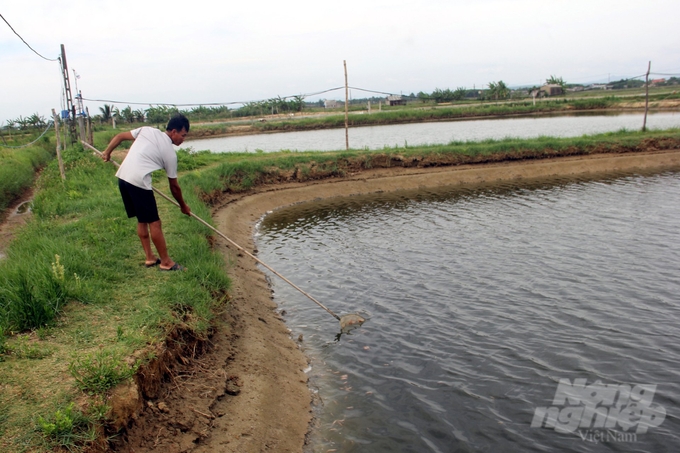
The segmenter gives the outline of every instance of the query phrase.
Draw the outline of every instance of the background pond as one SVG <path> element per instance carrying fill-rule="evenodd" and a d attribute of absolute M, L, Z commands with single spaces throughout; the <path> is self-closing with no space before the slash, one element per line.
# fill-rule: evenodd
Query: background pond
<path fill-rule="evenodd" d="M 386 146 L 411 146 L 433 144 L 444 144 L 454 141 L 477 141 L 487 139 L 502 139 L 507 137 L 532 138 L 544 135 L 559 137 L 569 137 L 608 132 L 618 131 L 622 129 L 637 130 L 641 129 L 643 121 L 643 113 L 610 115 L 582 114 L 567 116 L 542 116 L 521 118 L 468 120 L 350 128 L 349 133 L 350 148 L 382 149 Z M 216 138 L 186 141 L 182 146 L 191 147 L 196 151 L 207 150 L 214 152 L 254 152 L 258 150 L 269 152 L 284 150 L 311 151 L 328 151 L 345 149 L 345 129 L 331 129 L 327 130 L 265 134 Z M 680 113 L 650 113 L 647 123 L 648 128 L 666 129 L 680 126 Z"/>

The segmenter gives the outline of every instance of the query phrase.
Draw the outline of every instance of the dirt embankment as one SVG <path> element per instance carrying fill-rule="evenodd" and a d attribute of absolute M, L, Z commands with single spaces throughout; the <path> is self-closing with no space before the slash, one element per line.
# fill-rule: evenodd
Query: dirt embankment
<path fill-rule="evenodd" d="M 182 452 L 302 452 L 311 417 L 311 398 L 306 382 L 303 344 L 292 339 L 272 300 L 269 286 L 254 262 L 219 240 L 218 246 L 223 247 L 233 285 L 230 311 L 222 316 L 204 354 L 193 353 L 191 343 L 185 343 L 182 354 L 167 354 L 168 363 L 156 364 L 156 371 L 142 377 L 165 381 L 150 394 L 141 399 L 139 409 L 128 421 L 129 427 L 116 446 L 115 451 L 133 453 L 163 451 L 167 453 Z M 247 193 L 222 195 L 214 211 L 214 218 L 219 229 L 246 249 L 253 250 L 252 227 L 266 212 L 290 204 L 322 198 L 396 190 L 573 175 L 594 174 L 621 171 L 680 168 L 680 150 L 659 151 L 651 149 L 644 152 L 563 157 L 543 160 L 507 161 L 481 165 L 382 168 L 362 171 L 340 178 L 262 185 Z"/>

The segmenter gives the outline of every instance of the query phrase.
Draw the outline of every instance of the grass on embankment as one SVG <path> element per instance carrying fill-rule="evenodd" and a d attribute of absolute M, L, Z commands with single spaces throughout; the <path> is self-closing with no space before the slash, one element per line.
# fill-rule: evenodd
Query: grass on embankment
<path fill-rule="evenodd" d="M 48 451 L 55 445 L 78 446 L 93 438 L 107 410 L 102 393 L 130 375 L 131 365 L 124 360 L 146 346 L 163 341 L 167 333 L 176 328 L 190 329 L 198 336 L 207 336 L 212 318 L 223 302 L 228 283 L 222 255 L 211 249 L 208 230 L 198 222 L 185 216 L 174 206 L 159 199 L 159 208 L 171 256 L 189 269 L 185 272 L 160 272 L 156 268 L 146 269 L 134 219 L 127 219 L 116 184 L 115 168 L 77 148 L 66 150 L 64 157 L 67 179 L 62 183 L 55 161 L 44 169 L 38 180 L 32 220 L 18 234 L 7 251 L 7 259 L 0 261 L 0 451 Z M 183 191 L 187 202 L 200 217 L 209 218 L 209 212 L 189 187 Z M 168 191 L 164 174 L 154 184 Z M 73 401 L 79 402 L 75 407 L 68 406 Z"/>
<path fill-rule="evenodd" d="M 42 172 L 37 187 L 33 219 L 18 235 L 0 266 L 0 329 L 8 338 L 0 338 L 0 451 L 47 451 L 55 445 L 79 446 L 94 439 L 106 418 L 106 390 L 129 377 L 139 363 L 126 357 L 150 358 L 138 352 L 165 339 L 167 333 L 177 328 L 192 329 L 197 336 L 206 335 L 215 312 L 221 309 L 228 284 L 221 253 L 210 248 L 209 231 L 195 220 L 182 215 L 176 207 L 159 198 L 159 207 L 171 255 L 190 270 L 184 273 L 165 273 L 143 267 L 144 256 L 135 233 L 135 219 L 127 219 L 117 190 L 114 167 L 77 148 L 65 152 L 67 181 L 61 182 L 55 161 Z M 372 168 L 452 165 L 606 152 L 628 152 L 680 148 L 680 129 L 665 131 L 623 132 L 563 139 L 547 138 L 455 143 L 445 145 L 328 152 L 299 152 L 219 154 L 180 152 L 181 183 L 185 197 L 195 213 L 208 220 L 210 211 L 202 202 L 217 200 L 224 191 L 239 192 L 264 184 L 338 177 Z M 108 131 L 94 142 L 101 150 L 114 132 Z M 162 171 L 154 184 L 166 192 L 167 181 Z"/>

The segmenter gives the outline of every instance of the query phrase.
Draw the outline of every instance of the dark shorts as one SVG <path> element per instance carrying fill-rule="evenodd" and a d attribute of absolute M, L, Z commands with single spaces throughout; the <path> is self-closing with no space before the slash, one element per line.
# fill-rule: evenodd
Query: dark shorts
<path fill-rule="evenodd" d="M 160 220 L 154 195 L 152 190 L 143 189 L 133 185 L 119 178 L 119 188 L 127 214 L 129 218 L 137 217 L 139 223 L 151 223 Z"/>

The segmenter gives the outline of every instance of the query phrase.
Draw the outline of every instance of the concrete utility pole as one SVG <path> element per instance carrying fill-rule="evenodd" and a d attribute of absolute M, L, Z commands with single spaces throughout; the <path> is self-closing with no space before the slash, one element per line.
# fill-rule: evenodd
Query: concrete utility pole
<path fill-rule="evenodd" d="M 75 123 L 76 114 L 71 91 L 68 69 L 64 45 L 61 43 L 61 63 L 67 107 L 68 117 L 63 119 L 68 123 L 69 127 L 71 142 L 73 144 L 77 142 L 77 135 Z"/>
<path fill-rule="evenodd" d="M 649 77 L 651 66 L 651 61 L 649 61 L 648 68 L 646 75 L 646 81 L 645 85 L 646 89 L 645 108 L 644 118 L 643 123 L 642 131 L 645 132 L 646 130 L 646 124 L 648 109 L 649 87 Z"/>

